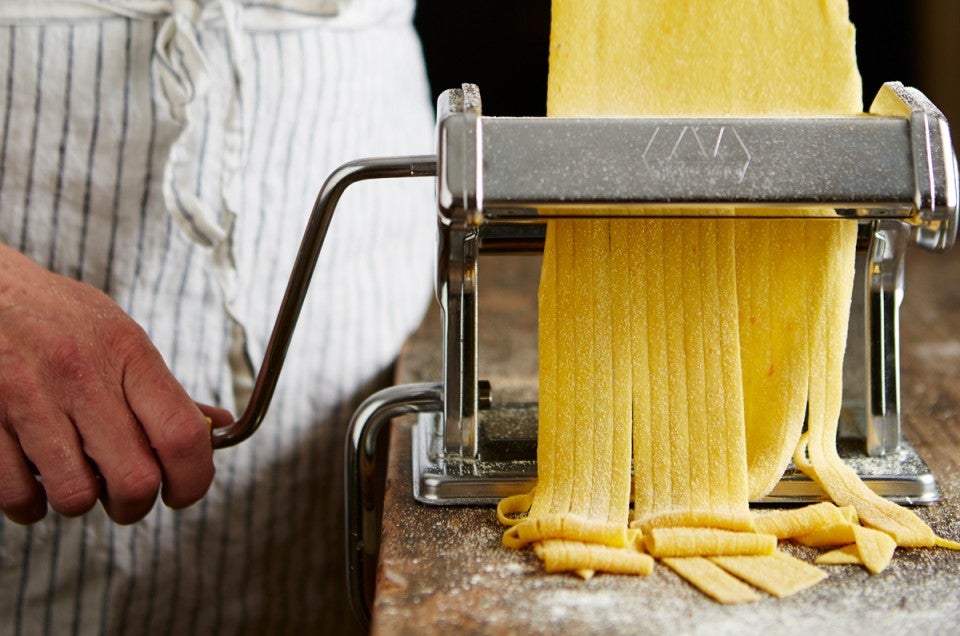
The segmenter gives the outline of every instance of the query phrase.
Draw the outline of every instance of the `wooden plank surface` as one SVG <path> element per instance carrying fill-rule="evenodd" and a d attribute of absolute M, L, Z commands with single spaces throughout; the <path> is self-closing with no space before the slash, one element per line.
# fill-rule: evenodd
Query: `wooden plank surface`
<path fill-rule="evenodd" d="M 572 576 L 544 575 L 533 553 L 500 548 L 501 528 L 492 508 L 443 508 L 420 505 L 411 496 L 409 423 L 397 423 L 390 448 L 372 633 L 377 634 L 547 634 L 562 633 L 653 634 L 845 633 L 855 634 L 954 633 L 960 620 L 960 553 L 937 550 L 898 550 L 890 569 L 876 576 L 859 567 L 833 566 L 828 579 L 811 589 L 785 600 L 767 598 L 753 605 L 726 607 L 713 603 L 662 566 L 647 578 L 599 575 L 586 582 Z M 943 502 L 917 511 L 941 536 L 960 541 L 960 249 L 946 255 L 910 250 L 907 261 L 907 286 L 902 315 L 902 399 L 907 437 L 926 460 L 937 479 Z M 536 257 L 506 256 L 481 262 L 481 377 L 492 379 L 496 397 L 505 401 L 536 397 L 536 283 L 539 265 Z M 438 314 L 434 310 L 405 350 L 399 369 L 398 382 L 437 380 L 441 376 Z M 815 551 L 791 545 L 796 554 L 810 560 Z"/>

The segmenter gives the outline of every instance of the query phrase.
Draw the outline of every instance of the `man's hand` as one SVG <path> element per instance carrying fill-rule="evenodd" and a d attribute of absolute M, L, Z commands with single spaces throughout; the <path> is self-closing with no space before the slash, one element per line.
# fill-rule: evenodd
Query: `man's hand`
<path fill-rule="evenodd" d="M 175 379 L 141 328 L 104 294 L 89 286 L 48 272 L 14 250 L 0 244 L 0 509 L 13 521 L 30 524 L 44 517 L 48 505 L 64 515 L 79 515 L 89 510 L 99 498 L 112 519 L 119 523 L 133 523 L 149 512 L 161 487 L 163 501 L 172 508 L 184 508 L 202 497 L 212 482 L 214 472 L 208 420 Z M 223 410 L 204 408 L 217 425 L 230 416 Z"/>

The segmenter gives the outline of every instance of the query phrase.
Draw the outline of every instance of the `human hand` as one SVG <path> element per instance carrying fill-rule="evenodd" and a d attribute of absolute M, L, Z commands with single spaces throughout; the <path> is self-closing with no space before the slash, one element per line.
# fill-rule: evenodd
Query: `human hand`
<path fill-rule="evenodd" d="M 216 427 L 233 419 L 225 410 L 195 405 L 173 376 L 143 330 L 106 295 L 90 286 L 49 272 L 9 247 L 0 245 L 0 508 L 13 522 L 31 523 L 43 518 L 48 506 L 69 517 L 87 512 L 100 498 L 108 515 L 117 523 L 134 523 L 150 510 L 161 488 L 163 501 L 172 508 L 184 508 L 204 496 L 214 476 L 208 417 Z"/>

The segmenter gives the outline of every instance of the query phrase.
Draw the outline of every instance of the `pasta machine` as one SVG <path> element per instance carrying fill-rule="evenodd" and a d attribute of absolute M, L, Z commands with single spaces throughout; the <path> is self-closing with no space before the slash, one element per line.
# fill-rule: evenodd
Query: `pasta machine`
<path fill-rule="evenodd" d="M 797 118 L 666 118 L 588 119 L 483 117 L 478 87 L 469 85 L 443 92 L 437 104 L 437 155 L 357 160 L 333 173 L 318 196 L 248 409 L 233 426 L 214 432 L 214 445 L 226 446 L 250 436 L 265 412 L 318 254 L 339 196 L 348 185 L 365 179 L 401 177 L 436 177 L 438 216 L 437 297 L 443 314 L 443 370 L 439 382 L 391 387 L 369 397 L 350 422 L 346 451 L 348 552 L 352 582 L 361 578 L 361 556 L 377 554 L 370 528 L 375 519 L 371 485 L 377 434 L 396 415 L 419 414 L 413 429 L 413 495 L 426 504 L 492 504 L 505 496 L 529 490 L 536 478 L 536 405 L 495 404 L 490 385 L 478 377 L 478 260 L 481 252 L 535 252 L 543 247 L 544 219 L 537 210 L 547 206 L 562 217 L 638 215 L 637 208 L 655 210 L 657 215 L 684 214 L 683 208 L 722 207 L 735 217 L 735 208 L 774 208 L 776 218 L 795 216 L 799 207 L 823 209 L 828 217 L 859 220 L 857 270 L 844 372 L 845 395 L 837 448 L 876 492 L 902 503 L 933 503 L 938 497 L 933 475 L 901 435 L 898 316 L 903 290 L 904 254 L 911 241 L 930 250 L 948 250 L 956 239 L 958 216 L 958 170 L 946 119 L 922 93 L 895 82 L 883 85 L 866 116 Z M 822 498 L 818 486 L 791 467 L 764 502 L 803 502 Z"/>

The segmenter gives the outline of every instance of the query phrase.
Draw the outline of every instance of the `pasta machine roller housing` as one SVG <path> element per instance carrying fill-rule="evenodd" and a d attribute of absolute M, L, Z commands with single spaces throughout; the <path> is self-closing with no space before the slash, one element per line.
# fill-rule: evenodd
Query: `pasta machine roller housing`
<path fill-rule="evenodd" d="M 444 314 L 444 361 L 439 412 L 422 415 L 414 430 L 414 495 L 424 503 L 480 504 L 531 488 L 535 474 L 535 415 L 523 408 L 487 406 L 489 389 L 477 377 L 478 254 L 483 251 L 527 251 L 542 245 L 543 221 L 537 209 L 551 207 L 551 216 L 691 215 L 685 208 L 723 208 L 732 219 L 738 208 L 762 208 L 764 216 L 791 217 L 802 207 L 823 209 L 826 216 L 860 219 L 857 280 L 844 373 L 845 392 L 839 449 L 877 492 L 903 503 L 931 503 L 938 498 L 933 476 L 900 435 L 898 314 L 903 288 L 903 256 L 910 239 L 928 249 L 945 250 L 955 242 L 957 222 L 957 166 L 945 118 L 920 92 L 892 82 L 883 86 L 867 116 L 828 118 L 563 119 L 482 117 L 478 90 L 471 85 L 443 94 L 438 105 L 438 197 L 440 237 L 437 295 Z M 765 501 L 809 501 L 824 497 L 818 486 L 791 468 Z"/>

